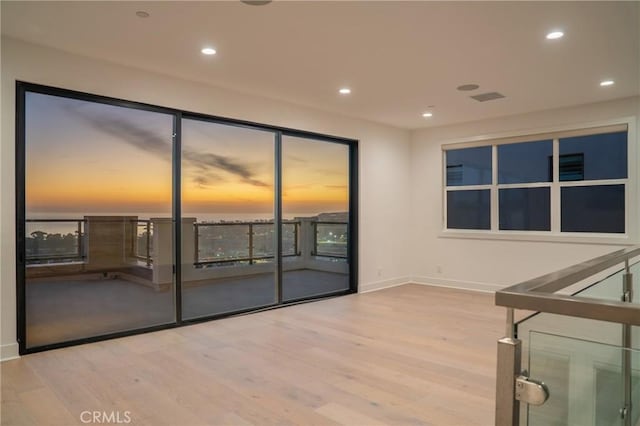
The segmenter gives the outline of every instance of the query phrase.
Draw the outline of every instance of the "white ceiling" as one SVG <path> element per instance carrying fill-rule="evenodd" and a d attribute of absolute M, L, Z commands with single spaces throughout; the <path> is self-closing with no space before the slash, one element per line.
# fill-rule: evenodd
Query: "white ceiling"
<path fill-rule="evenodd" d="M 19 39 L 205 83 L 289 101 L 404 128 L 418 128 L 607 100 L 640 94 L 640 2 L 381 2 L 329 1 L 295 2 L 275 1 L 267 6 L 250 6 L 237 2 L 2 2 L 2 33 Z M 469 95 L 498 90 L 507 98 L 484 103 L 471 100 Z M 544 39 L 547 32 L 558 27 L 566 33 L 564 38 L 554 41 Z M 219 51 L 215 57 L 204 57 L 199 50 L 210 43 Z M 468 83 L 480 84 L 480 89 L 473 92 L 458 92 L 456 86 Z M 613 78 L 616 85 L 605 88 L 598 86 L 603 78 Z M 349 85 L 354 93 L 341 97 L 336 90 Z M 431 105 L 435 105 L 431 120 L 420 116 Z M 143 20 L 134 14 L 141 9 L 151 14 Z"/>

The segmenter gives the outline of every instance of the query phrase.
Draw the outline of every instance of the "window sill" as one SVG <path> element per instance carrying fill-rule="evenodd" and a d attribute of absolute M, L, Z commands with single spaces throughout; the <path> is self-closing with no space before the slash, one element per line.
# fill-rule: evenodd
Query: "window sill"
<path fill-rule="evenodd" d="M 625 246 L 632 246 L 636 244 L 627 234 L 613 235 L 615 234 L 589 234 L 575 233 L 553 234 L 549 232 L 532 231 L 530 232 L 512 231 L 456 230 L 442 230 L 437 237 L 442 238 L 465 239 L 492 240 L 519 241 L 578 244 L 595 244 Z"/>

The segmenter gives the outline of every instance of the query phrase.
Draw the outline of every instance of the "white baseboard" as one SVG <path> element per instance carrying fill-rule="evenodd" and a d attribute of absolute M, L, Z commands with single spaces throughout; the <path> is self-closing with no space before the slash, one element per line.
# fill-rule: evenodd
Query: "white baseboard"
<path fill-rule="evenodd" d="M 401 277 L 390 279 L 373 282 L 362 284 L 359 287 L 359 293 L 365 293 L 369 292 L 397 286 L 411 283 L 411 277 Z"/>
<path fill-rule="evenodd" d="M 411 283 L 435 286 L 468 290 L 493 293 L 505 287 L 505 285 L 492 284 L 479 282 L 455 280 L 433 277 L 411 277 Z"/>
<path fill-rule="evenodd" d="M 19 358 L 18 344 L 15 343 L 0 345 L 0 361 L 5 361 L 13 359 Z"/>

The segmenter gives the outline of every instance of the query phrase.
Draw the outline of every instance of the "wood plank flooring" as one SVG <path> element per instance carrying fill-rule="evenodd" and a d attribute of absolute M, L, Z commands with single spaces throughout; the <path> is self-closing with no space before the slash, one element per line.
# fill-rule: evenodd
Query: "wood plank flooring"
<path fill-rule="evenodd" d="M 80 425 L 96 410 L 103 420 L 129 420 L 132 425 L 174 426 L 209 425 L 351 425 L 356 426 L 401 425 L 489 426 L 493 424 L 496 340 L 504 333 L 504 309 L 493 306 L 493 295 L 418 285 L 405 285 L 375 292 L 332 299 L 152 333 L 30 355 L 1 364 L 2 398 L 1 425 Z"/>

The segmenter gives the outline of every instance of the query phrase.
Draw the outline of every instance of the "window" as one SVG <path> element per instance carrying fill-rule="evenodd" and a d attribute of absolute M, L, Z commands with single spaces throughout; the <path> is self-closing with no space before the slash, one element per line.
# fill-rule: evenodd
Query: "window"
<path fill-rule="evenodd" d="M 444 193 L 445 229 L 479 231 L 492 233 L 533 232 L 543 235 L 583 235 L 587 234 L 624 235 L 628 233 L 627 225 L 629 184 L 628 157 L 628 130 L 626 124 L 551 134 L 498 140 L 464 146 L 444 147 L 444 164 L 446 168 Z"/>
<path fill-rule="evenodd" d="M 447 186 L 453 186 L 490 184 L 492 175 L 492 156 L 491 147 L 480 147 L 449 151 L 447 158 Z"/>
<path fill-rule="evenodd" d="M 550 219 L 550 187 L 540 187 L 538 188 L 517 188 L 499 189 L 499 229 L 504 230 L 526 230 L 549 231 L 551 226 Z"/>
<path fill-rule="evenodd" d="M 506 144 L 497 146 L 498 162 L 499 220 L 499 230 L 538 231 L 550 231 L 551 227 L 550 192 L 552 177 L 552 165 L 549 161 L 553 152 L 553 139 L 520 143 Z M 536 184 L 543 186 L 532 187 L 527 184 Z"/>
<path fill-rule="evenodd" d="M 452 229 L 490 229 L 490 190 L 464 190 L 460 191 L 449 191 L 447 194 L 447 202 L 448 206 L 447 215 L 447 222 Z"/>

